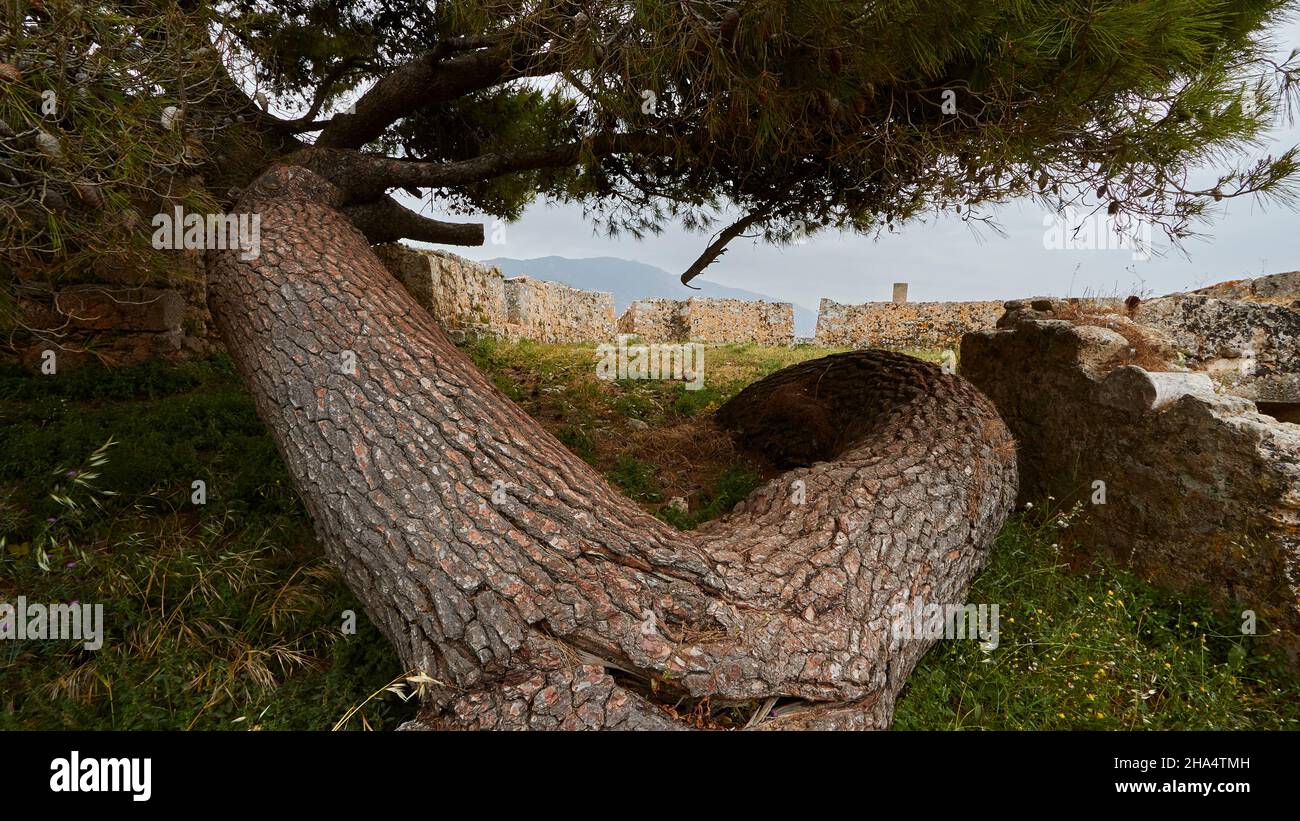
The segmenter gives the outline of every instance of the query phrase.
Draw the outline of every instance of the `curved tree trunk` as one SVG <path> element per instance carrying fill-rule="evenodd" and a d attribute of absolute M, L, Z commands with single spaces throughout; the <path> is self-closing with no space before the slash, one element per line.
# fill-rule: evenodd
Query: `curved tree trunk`
<path fill-rule="evenodd" d="M 896 696 L 929 642 L 896 638 L 889 628 L 890 606 L 906 602 L 961 603 L 1016 495 L 1015 447 L 992 406 L 963 380 L 907 357 L 868 351 L 804 363 L 750 387 L 723 409 L 720 419 L 780 463 L 801 464 L 757 491 L 731 514 L 684 534 L 640 510 L 494 388 L 389 274 L 343 212 L 340 192 L 304 167 L 275 166 L 246 190 L 236 211 L 261 213 L 261 257 L 244 263 L 236 250 L 209 252 L 209 294 L 214 319 L 296 482 L 328 554 L 407 665 L 435 679 L 420 716 L 424 726 L 455 728 L 618 728 L 686 726 L 648 698 L 647 681 L 669 705 L 685 697 L 749 706 L 775 697 L 808 702 L 756 727 L 884 728 L 890 721 Z"/>

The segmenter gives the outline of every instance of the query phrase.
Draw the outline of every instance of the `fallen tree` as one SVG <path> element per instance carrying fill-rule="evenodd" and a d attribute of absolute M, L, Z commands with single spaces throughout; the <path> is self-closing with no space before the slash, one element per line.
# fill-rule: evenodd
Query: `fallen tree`
<path fill-rule="evenodd" d="M 871 351 L 834 356 L 785 369 L 745 390 L 723 409 L 722 420 L 784 464 L 805 463 L 770 483 L 729 516 L 684 534 L 640 510 L 495 389 L 388 273 L 341 210 L 341 192 L 305 168 L 280 165 L 258 179 L 238 205 L 263 216 L 261 256 L 245 262 L 237 250 L 212 253 L 208 274 L 214 318 L 299 487 L 331 558 L 410 668 L 432 678 L 425 721 L 436 727 L 666 727 L 674 722 L 617 677 L 649 682 L 671 703 L 685 697 L 756 706 L 776 697 L 806 701 L 772 726 L 863 729 L 887 727 L 897 694 L 928 643 L 895 637 L 885 613 L 913 599 L 960 604 L 1016 496 L 1015 452 L 1009 434 L 990 404 L 963 379 L 907 356 Z M 811 432 L 806 413 L 812 407 L 829 438 L 813 436 L 791 456 L 790 443 Z"/>
<path fill-rule="evenodd" d="M 65 94 L 66 117 L 27 128 L 28 108 L 6 105 L 0 118 L 17 210 L 56 226 L 106 199 L 32 193 L 148 187 L 130 174 L 200 172 L 210 202 L 260 220 L 255 247 L 206 249 L 207 289 L 217 327 L 278 445 L 330 557 L 404 660 L 427 684 L 420 724 L 432 727 L 673 727 L 687 724 L 663 704 L 713 702 L 753 711 L 753 727 L 877 728 L 888 726 L 896 697 L 927 644 L 898 637 L 886 616 L 902 603 L 960 604 L 1016 494 L 1014 446 L 992 407 L 962 379 L 903 356 L 867 351 L 800 364 L 749 387 L 719 412 L 737 437 L 788 470 L 725 517 L 684 534 L 641 511 L 496 391 L 384 270 L 369 244 L 403 238 L 450 244 L 482 243 L 482 225 L 433 219 L 406 208 L 392 192 L 431 190 L 442 209 L 513 218 L 536 196 L 586 203 L 606 226 L 640 235 L 676 218 L 698 228 L 737 211 L 681 277 L 687 283 L 748 231 L 780 244 L 829 228 L 881 233 L 932 208 L 982 221 L 978 207 L 1028 195 L 1055 209 L 1093 197 L 1114 218 L 1146 218 L 1179 238 L 1214 200 L 1285 190 L 1296 169 L 1294 151 L 1223 174 L 1214 187 L 1190 188 L 1187 170 L 1252 138 L 1296 82 L 1294 67 L 1271 63 L 1262 34 L 1286 4 L 1260 1 L 1209 10 L 1200 2 L 1120 3 L 1080 16 L 1071 2 L 1039 4 L 772 2 L 507 2 L 320 4 L 161 2 L 93 10 L 51 1 L 24 6 L 18 60 L 3 71 L 6 102 L 109 61 L 112 77 Z M 109 156 L 123 118 L 144 128 L 163 122 L 169 136 L 95 169 L 54 145 L 80 136 Z M 6 263 L 68 255 L 37 219 L 7 225 Z M 286 120 L 243 94 L 252 81 L 306 110 Z"/>

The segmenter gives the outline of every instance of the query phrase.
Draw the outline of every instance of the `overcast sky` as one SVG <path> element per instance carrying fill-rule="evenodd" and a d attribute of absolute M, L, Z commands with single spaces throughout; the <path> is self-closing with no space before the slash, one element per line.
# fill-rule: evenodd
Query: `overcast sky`
<path fill-rule="evenodd" d="M 799 246 L 775 247 L 743 238 L 732 242 L 727 253 L 704 272 L 701 277 L 726 285 L 745 288 L 816 309 L 820 297 L 848 303 L 889 299 L 891 282 L 908 281 L 910 301 L 1004 299 L 1035 295 L 1063 296 L 1161 294 L 1236 278 L 1300 269 L 1300 214 L 1280 206 L 1244 198 L 1221 202 L 1216 220 L 1199 229 L 1210 236 L 1183 244 L 1190 259 L 1170 249 L 1158 230 L 1153 238 L 1156 252 L 1149 260 L 1135 260 L 1132 250 L 1050 250 L 1044 247 L 1044 211 L 1032 202 L 1014 203 L 993 212 L 1006 237 L 982 228 L 977 235 L 960 219 L 944 217 L 904 226 L 899 233 L 876 238 L 830 233 L 815 235 Z M 609 239 L 594 232 L 577 207 L 534 204 L 518 222 L 505 226 L 504 243 L 454 251 L 478 259 L 502 256 L 524 259 L 552 255 L 571 257 L 616 256 L 653 264 L 676 274 L 684 270 L 709 242 L 709 237 L 669 225 L 660 236 L 638 241 L 627 238 Z M 1272 143 L 1259 151 L 1260 156 L 1300 143 L 1300 127 L 1281 122 L 1272 133 Z M 1277 41 L 1283 55 L 1300 44 L 1300 23 L 1294 22 L 1278 32 Z"/>

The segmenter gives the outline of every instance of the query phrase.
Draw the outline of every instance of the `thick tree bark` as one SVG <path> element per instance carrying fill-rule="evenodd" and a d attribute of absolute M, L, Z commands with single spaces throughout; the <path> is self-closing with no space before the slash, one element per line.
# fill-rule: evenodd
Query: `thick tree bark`
<path fill-rule="evenodd" d="M 915 601 L 961 603 L 1016 495 L 1014 446 L 991 404 L 963 380 L 908 357 L 869 351 L 802 364 L 748 388 L 719 417 L 745 439 L 788 464 L 802 464 L 762 487 L 731 514 L 684 534 L 637 508 L 495 389 L 388 273 L 344 213 L 342 192 L 306 168 L 280 165 L 247 188 L 236 210 L 261 214 L 261 255 L 246 263 L 236 251 L 210 251 L 208 286 L 213 317 L 296 482 L 328 554 L 407 665 L 435 679 L 420 718 L 425 726 L 448 728 L 665 728 L 685 726 L 647 696 L 652 678 L 660 700 L 708 699 L 714 704 L 755 705 L 775 696 L 807 703 L 755 724 L 764 728 L 882 728 L 888 726 L 897 694 L 929 642 L 902 640 L 889 631 L 890 605 Z M 811 418 L 823 432 L 782 448 L 781 430 L 798 434 Z"/>

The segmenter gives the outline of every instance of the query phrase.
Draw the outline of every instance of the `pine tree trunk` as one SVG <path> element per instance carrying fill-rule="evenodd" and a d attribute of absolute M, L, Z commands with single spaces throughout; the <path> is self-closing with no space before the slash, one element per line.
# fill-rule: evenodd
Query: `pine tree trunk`
<path fill-rule="evenodd" d="M 868 351 L 801 364 L 748 388 L 719 414 L 739 438 L 796 467 L 759 489 L 731 514 L 683 534 L 636 507 L 493 387 L 384 268 L 344 214 L 339 191 L 303 167 L 275 166 L 245 191 L 235 211 L 261 214 L 261 254 L 242 262 L 237 250 L 208 253 L 210 304 L 218 329 L 275 440 L 333 563 L 408 666 L 434 679 L 420 716 L 423 726 L 450 728 L 667 728 L 688 726 L 662 705 L 698 698 L 747 710 L 776 696 L 788 707 L 755 723 L 760 728 L 884 728 L 907 676 L 931 642 L 896 637 L 890 629 L 891 606 L 915 601 L 961 603 L 1016 495 L 1015 447 L 991 404 L 963 380 L 907 357 Z"/>

